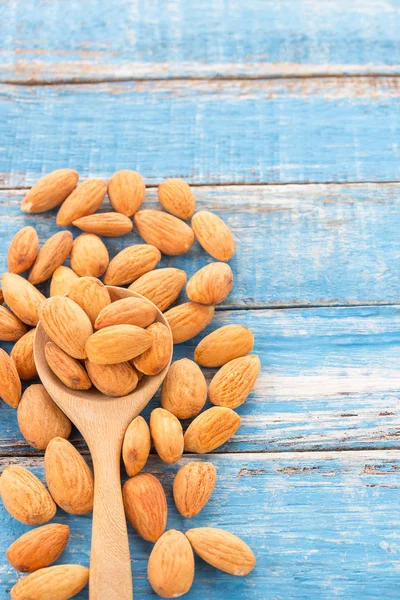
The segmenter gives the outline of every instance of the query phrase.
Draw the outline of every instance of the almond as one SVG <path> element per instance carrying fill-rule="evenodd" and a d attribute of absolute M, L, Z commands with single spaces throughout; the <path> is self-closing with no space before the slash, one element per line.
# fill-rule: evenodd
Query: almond
<path fill-rule="evenodd" d="M 258 356 L 253 355 L 238 358 L 228 362 L 219 370 L 213 378 L 210 384 L 209 391 L 210 400 L 214 405 L 226 407 L 233 409 L 244 403 L 254 386 L 260 371 L 261 364 Z"/>
<path fill-rule="evenodd" d="M 68 226 L 81 217 L 93 214 L 99 208 L 103 201 L 107 190 L 107 186 L 105 182 L 99 179 L 89 179 L 76 187 L 66 199 L 59 210 L 56 219 L 57 225 L 62 226 Z"/>
<path fill-rule="evenodd" d="M 46 299 L 44 295 L 39 292 L 31 283 L 19 275 L 12 273 L 4 273 L 2 277 L 2 287 L 6 303 L 18 318 L 25 323 L 32 326 L 36 326 L 39 320 L 39 316 L 38 311 L 40 306 Z"/>
<path fill-rule="evenodd" d="M 32 572 L 50 565 L 60 557 L 68 543 L 70 530 L 68 525 L 60 524 L 49 524 L 33 529 L 22 535 L 8 548 L 6 555 L 8 562 L 17 570 L 21 572 Z"/>
<path fill-rule="evenodd" d="M 189 340 L 199 334 L 211 321 L 213 317 L 215 308 L 214 306 L 208 306 L 193 302 L 186 302 L 169 310 L 164 314 L 170 326 L 175 344 L 181 343 Z"/>
<path fill-rule="evenodd" d="M 17 408 L 21 395 L 21 383 L 16 366 L 13 360 L 4 350 L 0 348 L 0 396 L 7 404 L 13 408 Z"/>
<path fill-rule="evenodd" d="M 77 172 L 71 169 L 59 169 L 48 174 L 39 180 L 28 192 L 24 198 L 21 205 L 21 211 L 29 213 L 38 213 L 47 211 L 62 203 L 76 186 L 79 176 Z"/>
<path fill-rule="evenodd" d="M 156 247 L 150 245 L 140 244 L 142 245 L 129 246 L 117 254 L 111 261 L 104 277 L 104 282 L 108 285 L 123 285 L 131 283 L 136 279 L 151 270 L 157 265 L 161 258 L 161 254 Z"/>
<path fill-rule="evenodd" d="M 59 266 L 54 272 L 52 276 L 50 287 L 50 296 L 60 295 L 64 295 L 68 293 L 71 286 L 73 282 L 79 278 L 77 274 L 70 268 L 65 266 Z"/>
<path fill-rule="evenodd" d="M 156 542 L 165 530 L 167 519 L 167 505 L 164 491 L 159 481 L 153 475 L 145 473 L 137 475 L 129 479 L 123 486 L 123 496 L 125 511 L 128 519 L 138 534 L 147 541 Z"/>
<path fill-rule="evenodd" d="M 172 364 L 162 385 L 161 400 L 162 407 L 172 413 L 179 419 L 186 419 L 198 415 L 205 403 L 207 398 L 207 384 L 205 378 L 197 364 L 188 359 L 184 358 L 175 362 Z"/>
<path fill-rule="evenodd" d="M 8 251 L 8 268 L 10 272 L 19 274 L 25 271 L 31 267 L 35 260 L 39 251 L 39 242 L 36 230 L 30 226 L 26 226 L 17 232 L 10 244 Z"/>
<path fill-rule="evenodd" d="M 11 352 L 11 356 L 14 361 L 19 377 L 24 380 L 30 380 L 35 378 L 38 376 L 34 359 L 34 343 L 36 328 L 29 331 L 16 342 Z"/>
<path fill-rule="evenodd" d="M 111 303 L 111 300 L 107 289 L 101 281 L 94 277 L 81 277 L 72 284 L 68 296 L 72 300 L 84 310 L 93 326 L 97 318 L 97 317 L 102 310 Z"/>
<path fill-rule="evenodd" d="M 57 504 L 66 512 L 72 514 L 87 514 L 93 510 L 94 485 L 92 472 L 83 458 L 70 442 L 60 437 L 55 437 L 49 443 L 46 450 L 44 460 L 44 464 L 46 480 L 50 493 Z"/>
<path fill-rule="evenodd" d="M 186 292 L 190 300 L 204 304 L 213 305 L 218 304 L 224 300 L 229 294 L 232 288 L 233 282 L 233 276 L 231 268 L 226 263 L 218 262 L 216 263 L 210 263 L 198 271 L 192 276 L 187 285 Z"/>
<path fill-rule="evenodd" d="M 21 338 L 28 330 L 25 324 L 9 310 L 5 306 L 0 305 L 0 341 L 15 341 Z"/>
<path fill-rule="evenodd" d="M 71 432 L 71 423 L 67 416 L 62 412 L 52 399 L 42 384 L 35 384 L 28 387 L 25 391 L 19 404 L 17 414 L 19 427 L 22 434 L 29 444 L 34 447 L 43 450 L 47 447 L 50 441 L 56 436 L 68 438 Z"/>
<path fill-rule="evenodd" d="M 197 516 L 207 503 L 214 489 L 216 481 L 216 469 L 211 463 L 201 462 L 190 462 L 183 466 L 176 474 L 173 485 L 173 494 L 176 507 L 179 512 L 185 517 L 189 518 Z"/>
<path fill-rule="evenodd" d="M 66 600 L 76 595 L 87 585 L 89 577 L 89 569 L 80 565 L 66 564 L 62 564 L 41 569 L 19 580 L 15 586 L 11 589 L 11 600 Z"/>
<path fill-rule="evenodd" d="M 45 346 L 45 357 L 48 365 L 55 375 L 69 388 L 77 390 L 87 390 L 91 388 L 91 382 L 85 370 L 79 361 L 73 358 L 66 353 L 53 342 L 48 342 Z"/>
<path fill-rule="evenodd" d="M 118 397 L 127 395 L 136 388 L 138 381 L 138 377 L 136 372 L 128 362 L 123 362 L 116 364 L 96 364 L 86 360 L 86 368 L 90 378 L 93 383 L 98 390 L 107 396 Z"/>
<path fill-rule="evenodd" d="M 206 562 L 216 568 L 232 575 L 240 576 L 244 576 L 251 572 L 257 562 L 252 551 L 246 543 L 238 537 L 224 530 L 215 528 L 204 527 L 187 530 L 186 535 L 194 551 Z"/>
<path fill-rule="evenodd" d="M 36 525 L 44 523 L 52 519 L 56 512 L 56 506 L 48 491 L 39 479 L 32 473 L 28 470 L 17 465 L 13 465 L 5 468 L 0 478 L 0 493 L 6 510 L 17 520 L 28 525 Z"/>
<path fill-rule="evenodd" d="M 158 188 L 158 198 L 164 209 L 175 216 L 185 220 L 190 218 L 193 214 L 195 210 L 195 198 L 189 185 L 181 179 L 177 178 L 171 178 L 162 183 Z"/>
<path fill-rule="evenodd" d="M 199 364 L 206 367 L 219 367 L 236 358 L 246 355 L 252 350 L 254 343 L 254 337 L 251 331 L 246 327 L 241 325 L 231 324 L 219 328 L 208 335 L 199 343 L 195 349 L 194 356 L 195 361 Z"/>
<path fill-rule="evenodd" d="M 236 432 L 240 425 L 241 420 L 238 414 L 228 408 L 218 407 L 214 407 L 205 411 L 195 418 L 189 426 L 185 433 L 184 437 L 185 451 L 203 454 L 212 451 L 225 443 Z"/>
<path fill-rule="evenodd" d="M 160 311 L 165 311 L 178 297 L 186 282 L 186 273 L 182 270 L 174 268 L 164 268 L 146 273 L 129 286 L 129 289 L 144 296 L 156 305 Z"/>
<path fill-rule="evenodd" d="M 87 340 L 86 347 L 87 356 L 90 361 L 97 364 L 114 364 L 128 361 L 145 352 L 152 344 L 152 336 L 146 330 L 133 325 L 127 325 L 123 324 L 103 328 L 95 333 Z"/>
<path fill-rule="evenodd" d="M 105 273 L 109 263 L 109 256 L 108 251 L 105 245 L 99 237 L 93 234 L 84 233 L 78 236 L 73 242 L 70 259 L 71 266 L 76 273 L 83 278 L 85 276 L 100 277 Z"/>
<path fill-rule="evenodd" d="M 154 591 L 160 596 L 164 598 L 176 598 L 185 594 L 190 590 L 194 579 L 194 571 L 195 567 L 193 551 L 190 544 L 184 534 L 176 530 L 169 530 L 160 537 L 151 552 L 148 563 L 148 579 Z"/>
<path fill-rule="evenodd" d="M 3 304 L 4 300 L 3 292 L 2 291 L 0 287 L 0 305 Z"/>
<path fill-rule="evenodd" d="M 226 262 L 234 256 L 236 248 L 234 240 L 231 231 L 224 221 L 214 213 L 207 211 L 200 211 L 193 216 L 192 221 L 192 226 L 197 239 L 204 250 L 217 260 Z"/>
<path fill-rule="evenodd" d="M 137 416 L 130 424 L 125 433 L 122 450 L 122 455 L 126 471 L 128 476 L 132 477 L 141 471 L 147 462 L 150 451 L 151 443 L 149 427 L 143 417 Z"/>
<path fill-rule="evenodd" d="M 144 199 L 146 188 L 143 180 L 140 174 L 131 170 L 121 170 L 114 174 L 109 181 L 108 186 L 108 195 L 114 210 L 129 217 L 138 211 Z"/>
<path fill-rule="evenodd" d="M 173 414 L 162 408 L 157 408 L 152 411 L 150 419 L 150 430 L 154 445 L 157 453 L 162 460 L 169 464 L 176 463 L 182 456 L 184 447 L 184 443 L 182 427 L 179 421 Z"/>
<path fill-rule="evenodd" d="M 136 369 L 146 375 L 155 375 L 161 372 L 169 363 L 171 359 L 173 348 L 172 338 L 170 330 L 166 326 L 158 322 L 150 325 L 146 330 L 152 337 L 152 346 L 142 354 L 133 359 L 133 362 Z"/>
<path fill-rule="evenodd" d="M 55 296 L 46 300 L 40 307 L 40 317 L 41 323 L 49 337 L 62 349 L 74 358 L 83 359 L 87 357 L 85 349 L 86 342 L 93 332 L 93 329 L 89 318 L 80 306 L 74 302 L 69 298 L 61 296 Z"/>
<path fill-rule="evenodd" d="M 101 329 L 112 325 L 123 324 L 129 324 L 144 328 L 148 327 L 155 320 L 157 313 L 155 306 L 151 303 L 144 299 L 131 297 L 122 299 L 114 302 L 102 309 L 95 322 L 95 329 Z"/>
<path fill-rule="evenodd" d="M 119 213 L 111 212 L 106 213 L 98 213 L 80 218 L 73 221 L 73 225 L 86 232 L 95 234 L 106 237 L 118 237 L 129 233 L 133 228 L 133 224 L 130 218 Z"/>
<path fill-rule="evenodd" d="M 184 254 L 190 249 L 194 242 L 194 235 L 192 229 L 185 223 L 176 217 L 164 212 L 153 210 L 143 210 L 136 213 L 134 217 L 134 221 L 140 235 L 147 243 L 155 246 L 164 254 L 173 256 Z"/>
<path fill-rule="evenodd" d="M 69 255 L 71 250 L 73 241 L 72 234 L 68 231 L 60 231 L 47 240 L 40 250 L 35 262 L 30 272 L 28 279 L 31 283 L 35 285 L 48 279 L 60 265 L 62 265 Z"/>

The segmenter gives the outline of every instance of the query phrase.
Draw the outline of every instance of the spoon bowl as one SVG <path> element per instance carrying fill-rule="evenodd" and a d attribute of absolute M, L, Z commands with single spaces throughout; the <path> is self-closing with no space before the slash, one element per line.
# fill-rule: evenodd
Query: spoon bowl
<path fill-rule="evenodd" d="M 90 450 L 93 462 L 95 481 L 89 596 L 91 600 L 131 600 L 133 596 L 130 558 L 126 522 L 123 505 L 120 476 L 120 460 L 123 437 L 130 422 L 139 414 L 152 398 L 166 376 L 172 356 L 172 351 L 168 364 L 159 374 L 150 377 L 144 376 L 134 391 L 126 396 L 118 397 L 107 397 L 93 387 L 86 391 L 73 390 L 65 386 L 50 369 L 45 358 L 45 345 L 50 339 L 39 321 L 35 335 L 34 352 L 36 367 L 42 383 L 54 401 L 76 426 L 84 438 Z M 106 286 L 112 302 L 125 298 L 132 297 L 143 299 L 141 295 L 129 290 L 112 286 Z M 171 333 L 169 325 L 163 314 L 157 309 L 156 321 L 165 325 Z"/>

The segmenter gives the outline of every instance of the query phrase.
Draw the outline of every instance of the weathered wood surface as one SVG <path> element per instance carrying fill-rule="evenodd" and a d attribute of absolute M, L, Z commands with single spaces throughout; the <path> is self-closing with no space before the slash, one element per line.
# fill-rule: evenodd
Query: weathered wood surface
<path fill-rule="evenodd" d="M 215 463 L 218 475 L 216 488 L 208 504 L 195 519 L 186 519 L 180 516 L 173 505 L 171 490 L 173 477 L 179 466 L 194 457 L 184 457 L 177 466 L 163 465 L 156 457 L 150 460 L 147 470 L 159 476 L 166 491 L 169 508 L 168 527 L 184 531 L 195 526 L 217 526 L 236 533 L 250 544 L 257 556 L 257 566 L 247 578 L 236 578 L 217 571 L 200 560 L 196 560 L 196 576 L 191 592 L 186 596 L 188 600 L 203 598 L 241 598 L 260 600 L 285 599 L 308 600 L 312 598 L 357 598 L 398 600 L 398 550 L 400 542 L 398 509 L 400 453 L 395 451 L 381 452 L 361 452 L 258 454 L 223 456 L 209 455 L 201 459 Z M 91 516 L 77 517 L 58 511 L 55 521 L 70 524 L 72 540 L 59 562 L 89 564 Z M 155 597 L 146 578 L 146 561 L 153 545 L 138 538 L 129 526 L 135 594 L 137 600 Z M 0 504 L 0 546 L 3 550 L 28 528 L 11 518 Z M 0 594 L 3 599 L 19 576 L 3 559 L 0 564 Z M 11 462 L 27 466 L 43 479 L 42 459 L 24 459 L 0 460 L 0 468 Z M 86 590 L 75 598 L 82 600 L 88 597 Z"/>
<path fill-rule="evenodd" d="M 2 48 L 0 55 L 0 80 L 26 82 L 78 81 L 133 78 L 205 77 L 254 77 L 305 76 L 320 74 L 399 74 L 400 52 L 397 33 L 400 27 L 400 13 L 396 0 L 313 1 L 305 0 L 253 0 L 249 2 L 226 2 L 222 0 L 167 0 L 121 0 L 116 11 L 115 5 L 104 0 L 80 0 L 43 2 L 10 0 L 0 3 L 0 16 L 3 27 Z"/>
<path fill-rule="evenodd" d="M 400 383 L 399 365 L 400 359 L 400 307 L 321 308 L 273 310 L 219 311 L 205 334 L 219 326 L 230 323 L 244 324 L 254 332 L 256 341 L 254 350 L 262 360 L 262 372 L 253 393 L 238 411 L 242 418 L 242 424 L 236 435 L 217 452 L 360 449 L 365 448 L 400 448 L 400 412 L 398 394 Z M 33 454 L 38 453 L 26 444 L 18 430 L 15 410 L 2 403 L 0 407 L 0 454 Z M 203 334 L 191 341 L 175 347 L 174 358 L 192 357 L 194 347 Z M 157 396 L 143 412 L 147 418 L 151 409 L 160 404 Z M 80 438 L 74 434 L 73 439 L 81 446 Z M 214 371 L 207 370 L 209 378 Z"/>
<path fill-rule="evenodd" d="M 237 245 L 236 255 L 231 262 L 235 278 L 234 289 L 223 304 L 223 308 L 252 308 L 327 305 L 387 304 L 400 302 L 400 264 L 398 247 L 400 220 L 400 184 L 372 185 L 345 185 L 226 186 L 194 187 L 199 209 L 210 209 L 221 215 L 233 231 Z M 2 237 L 0 248 L 0 273 L 7 270 L 7 249 L 15 233 L 22 227 L 28 224 L 38 228 L 42 242 L 59 229 L 55 223 L 55 211 L 41 215 L 26 215 L 19 210 L 24 191 L 0 191 L 0 233 Z M 160 266 L 176 266 L 185 270 L 189 276 L 212 259 L 196 243 L 186 255 L 174 258 L 164 256 Z M 112 256 L 124 247 L 140 241 L 139 235 L 132 233 L 121 238 L 104 240 Z M 159 208 L 155 188 L 150 188 L 144 207 Z M 109 204 L 105 201 L 104 210 L 109 210 Z M 74 235 L 81 233 L 73 229 Z"/>
<path fill-rule="evenodd" d="M 82 176 L 95 175 L 109 177 L 116 169 L 131 168 L 140 171 L 150 184 L 171 176 L 180 176 L 196 184 L 228 183 L 263 183 L 396 181 L 400 179 L 400 118 L 399 113 L 400 79 L 387 77 L 365 78 L 322 78 L 240 81 L 148 81 L 91 85 L 20 86 L 2 85 L 0 91 L 0 134 L 5 151 L 0 167 L 0 186 L 10 188 L 29 186 L 42 175 L 56 168 L 70 166 L 77 169 Z"/>

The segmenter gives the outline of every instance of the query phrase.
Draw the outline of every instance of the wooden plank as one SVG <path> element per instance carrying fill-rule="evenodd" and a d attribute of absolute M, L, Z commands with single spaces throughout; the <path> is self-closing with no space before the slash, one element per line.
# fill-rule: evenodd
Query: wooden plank
<path fill-rule="evenodd" d="M 213 77 L 252 77 L 365 74 L 399 74 L 400 52 L 397 33 L 400 27 L 400 15 L 397 1 L 355 0 L 350 3 L 345 0 L 315 2 L 284 0 L 254 0 L 248 3 L 219 0 L 195 0 L 189 3 L 184 0 L 147 0 L 120 0 L 117 9 L 105 0 L 55 0 L 50 3 L 42 3 L 39 11 L 36 0 L 27 0 L 22 3 L 15 0 L 2 3 L 1 14 L 4 31 L 0 56 L 0 79 L 4 81 L 79 81 L 130 78 Z"/>
<path fill-rule="evenodd" d="M 357 449 L 369 448 L 373 449 L 400 448 L 399 432 L 400 412 L 398 397 L 400 378 L 398 367 L 400 358 L 400 307 L 394 307 L 320 308 L 276 310 L 219 311 L 205 334 L 224 324 L 239 323 L 248 326 L 255 334 L 255 351 L 262 360 L 262 373 L 253 392 L 245 404 L 238 408 L 243 423 L 235 436 L 217 452 L 231 452 Z M 2 403 L 0 407 L 0 453 L 4 455 L 38 453 L 26 445 L 18 430 L 15 410 Z M 202 334 L 192 341 L 175 347 L 174 358 L 192 357 L 195 344 L 201 339 Z M 160 404 L 157 396 L 143 412 L 147 419 L 151 410 Z M 81 440 L 76 433 L 72 438 L 81 446 Z M 208 369 L 206 376 L 210 379 L 214 371 Z"/>
<path fill-rule="evenodd" d="M 178 465 L 162 465 L 155 458 L 150 461 L 148 470 L 160 477 L 167 494 L 169 508 L 168 527 L 184 531 L 195 526 L 216 526 L 232 531 L 247 541 L 254 549 L 257 559 L 257 566 L 247 578 L 236 578 L 217 571 L 200 560 L 196 560 L 195 582 L 187 598 L 193 600 L 200 598 L 240 598 L 259 600 L 287 598 L 324 600 L 328 598 L 381 598 L 397 600 L 399 579 L 398 548 L 400 543 L 398 505 L 400 452 L 373 452 L 297 453 L 261 455 L 206 456 L 216 465 L 218 475 L 217 486 L 208 504 L 195 519 L 184 519 L 175 510 L 171 497 L 172 479 L 179 466 L 193 457 L 184 458 Z M 89 564 L 91 516 L 71 516 L 58 511 L 55 521 L 70 524 L 72 540 L 59 562 Z M 138 600 L 154 597 L 146 578 L 146 564 L 152 545 L 138 538 L 129 526 L 135 595 Z M 1 504 L 0 509 L 0 545 L 4 549 L 28 528 L 12 519 Z M 3 598 L 19 576 L 2 557 L 0 568 L 0 591 Z M 2 459 L 3 467 L 11 462 L 27 466 L 43 479 L 42 461 L 37 459 Z M 88 597 L 86 590 L 75 598 L 82 600 Z"/>
<path fill-rule="evenodd" d="M 237 254 L 231 262 L 235 278 L 234 289 L 222 306 L 226 308 L 285 307 L 318 305 L 400 303 L 400 265 L 398 249 L 398 226 L 400 222 L 400 184 L 361 185 L 312 185 L 205 187 L 194 187 L 199 209 L 209 208 L 222 216 L 233 230 L 237 245 Z M 38 229 L 43 241 L 58 230 L 55 224 L 54 212 L 41 215 L 25 215 L 19 210 L 24 191 L 0 191 L 0 273 L 7 270 L 7 249 L 14 234 L 24 225 L 32 225 Z M 196 243 L 187 255 L 178 258 L 164 257 L 161 266 L 178 266 L 191 275 L 212 259 Z M 141 240 L 135 233 L 122 238 L 105 240 L 112 257 L 118 250 Z M 148 192 L 145 206 L 157 208 L 156 189 L 151 188 Z M 110 206 L 105 202 L 105 211 Z"/>
<path fill-rule="evenodd" d="M 156 183 L 166 177 L 179 176 L 193 183 L 263 183 L 396 181 L 400 179 L 400 116 L 398 110 L 400 83 L 396 78 L 348 78 L 212 82 L 190 81 L 143 82 L 33 87 L 5 85 L 1 88 L 0 109 L 3 118 L 0 124 L 0 134 L 5 150 L 0 172 L 0 186 L 11 188 L 29 186 L 43 174 L 56 168 L 70 166 L 75 168 L 84 176 L 110 176 L 116 169 L 133 168 L 142 173 L 148 183 Z"/>

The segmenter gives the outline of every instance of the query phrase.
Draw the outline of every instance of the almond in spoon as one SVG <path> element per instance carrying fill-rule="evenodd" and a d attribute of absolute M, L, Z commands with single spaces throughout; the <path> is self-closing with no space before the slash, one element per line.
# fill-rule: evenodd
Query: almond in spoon
<path fill-rule="evenodd" d="M 156 307 L 145 299 L 130 297 L 132 298 L 126 298 L 113 302 L 101 310 L 95 322 L 95 329 L 101 329 L 112 325 L 123 324 L 129 324 L 144 328 L 148 327 L 155 320 L 157 313 Z"/>
<path fill-rule="evenodd" d="M 0 396 L 7 404 L 13 408 L 17 407 L 21 397 L 21 383 L 16 366 L 13 360 L 4 350 L 0 348 Z"/>
<path fill-rule="evenodd" d="M 123 362 L 116 364 L 96 364 L 86 360 L 86 368 L 92 382 L 99 391 L 108 396 L 117 397 L 124 396 L 130 393 L 136 388 L 138 381 L 138 377 L 136 372 L 128 362 Z"/>
<path fill-rule="evenodd" d="M 53 342 L 48 342 L 45 347 L 45 357 L 48 365 L 55 375 L 69 388 L 77 390 L 88 390 L 91 386 L 91 382 L 85 370 L 79 361 L 71 357 Z"/>
<path fill-rule="evenodd" d="M 152 346 L 142 354 L 133 359 L 133 363 L 136 369 L 146 375 L 155 375 L 161 372 L 169 363 L 171 357 L 173 344 L 171 333 L 167 327 L 161 323 L 157 322 L 158 323 L 153 323 L 145 329 L 152 336 Z"/>
<path fill-rule="evenodd" d="M 81 277 L 72 284 L 68 294 L 68 297 L 78 304 L 85 312 L 94 326 L 94 324 L 100 312 L 106 307 L 112 303 L 107 289 L 101 281 L 94 277 Z"/>
<path fill-rule="evenodd" d="M 90 362 L 101 365 L 113 364 L 126 362 L 145 352 L 151 345 L 153 340 L 151 334 L 146 330 L 136 326 L 123 324 L 102 328 L 87 339 L 85 351 Z"/>

